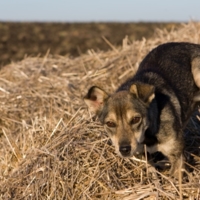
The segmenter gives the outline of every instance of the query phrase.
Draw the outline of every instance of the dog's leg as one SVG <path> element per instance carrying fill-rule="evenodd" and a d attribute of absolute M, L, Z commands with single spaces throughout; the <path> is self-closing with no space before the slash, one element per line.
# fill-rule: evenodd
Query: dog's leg
<path fill-rule="evenodd" d="M 180 153 L 176 155 L 171 154 L 173 155 L 168 155 L 169 160 L 171 164 L 171 169 L 170 167 L 169 173 L 171 176 L 175 176 L 176 177 L 181 169 L 184 169 L 184 157 L 182 153 Z"/>
<path fill-rule="evenodd" d="M 192 67 L 191 68 L 194 80 L 195 83 L 198 88 L 200 89 L 200 57 L 197 57 L 193 59 L 191 65 L 192 63 Z M 200 101 L 200 91 L 196 94 L 195 95 L 193 100 L 195 101 L 193 102 L 197 102 Z"/>
<path fill-rule="evenodd" d="M 162 142 L 158 145 L 158 151 L 160 151 L 163 155 L 167 157 L 171 165 L 169 172 L 170 175 L 175 177 L 178 171 L 179 173 L 180 169 L 184 168 L 183 155 L 184 141 L 182 135 L 182 131 L 181 131 L 177 133 L 172 134 L 178 136 L 176 137 L 169 138 L 171 137 L 162 138 L 167 142 L 160 141 Z M 171 131 L 173 131 L 172 129 Z"/>

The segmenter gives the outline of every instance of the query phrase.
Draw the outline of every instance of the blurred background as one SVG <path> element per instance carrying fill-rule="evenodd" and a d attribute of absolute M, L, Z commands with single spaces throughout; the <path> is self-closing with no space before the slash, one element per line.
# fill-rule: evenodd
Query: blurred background
<path fill-rule="evenodd" d="M 154 34 L 157 28 L 169 30 L 179 28 L 181 23 L 186 23 L 190 21 L 200 21 L 200 1 L 196 0 L 170 0 L 166 1 L 154 0 L 149 1 L 145 0 L 103 0 L 99 1 L 85 0 L 56 0 L 14 0 L 0 0 L 0 67 L 12 62 L 18 61 L 27 56 L 44 56 L 49 49 L 51 54 L 56 54 L 65 56 L 76 57 L 87 52 L 88 48 L 97 51 L 110 49 L 109 45 L 105 41 L 104 37 L 111 43 L 116 46 L 120 46 L 124 37 L 128 36 L 130 41 L 142 39 L 144 37 L 149 38 Z"/>

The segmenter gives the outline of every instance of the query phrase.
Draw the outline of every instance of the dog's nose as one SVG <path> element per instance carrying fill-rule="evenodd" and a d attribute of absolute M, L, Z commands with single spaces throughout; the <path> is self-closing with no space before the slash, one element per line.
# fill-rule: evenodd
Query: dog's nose
<path fill-rule="evenodd" d="M 124 156 L 129 156 L 131 151 L 131 146 L 129 145 L 123 145 L 121 146 L 120 146 L 119 150 L 123 157 Z"/>

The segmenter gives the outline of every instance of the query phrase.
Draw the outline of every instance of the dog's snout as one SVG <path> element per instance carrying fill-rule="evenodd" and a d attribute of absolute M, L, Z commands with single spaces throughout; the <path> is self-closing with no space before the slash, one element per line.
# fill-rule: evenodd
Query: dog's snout
<path fill-rule="evenodd" d="M 131 151 L 131 146 L 126 144 L 127 145 L 121 145 L 119 149 L 119 150 L 123 157 L 124 156 L 129 156 Z"/>

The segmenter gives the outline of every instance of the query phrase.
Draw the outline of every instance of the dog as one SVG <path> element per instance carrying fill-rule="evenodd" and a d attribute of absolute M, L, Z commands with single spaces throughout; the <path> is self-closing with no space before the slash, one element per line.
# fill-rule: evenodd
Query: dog
<path fill-rule="evenodd" d="M 184 147 L 183 130 L 191 114 L 200 102 L 200 45 L 196 44 L 180 42 L 172 42 L 163 44 L 150 51 L 140 64 L 136 74 L 120 86 L 115 93 L 110 95 L 102 89 L 96 86 L 91 87 L 84 99 L 90 111 L 96 114 L 104 126 L 107 133 L 115 147 L 117 153 L 122 157 L 130 157 L 141 154 L 144 150 L 144 145 L 146 145 L 146 150 L 151 154 L 155 152 L 160 152 L 167 157 L 170 163 L 170 168 L 169 172 L 172 176 L 182 165 L 182 158 Z"/>

